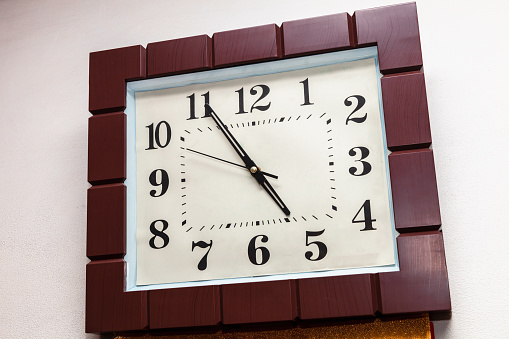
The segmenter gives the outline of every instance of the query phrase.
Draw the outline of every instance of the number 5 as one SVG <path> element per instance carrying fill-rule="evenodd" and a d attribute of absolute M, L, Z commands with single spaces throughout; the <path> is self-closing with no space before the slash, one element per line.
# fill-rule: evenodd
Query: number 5
<path fill-rule="evenodd" d="M 313 261 L 317 261 L 322 259 L 326 256 L 327 252 L 327 247 L 323 242 L 315 241 L 309 242 L 309 237 L 319 236 L 323 234 L 325 230 L 320 230 L 322 231 L 306 231 L 306 246 L 309 246 L 313 244 L 317 245 L 318 249 L 318 257 L 314 259 L 310 258 L 313 256 L 313 252 L 309 251 L 308 250 L 305 254 L 305 258 L 308 260 Z"/>

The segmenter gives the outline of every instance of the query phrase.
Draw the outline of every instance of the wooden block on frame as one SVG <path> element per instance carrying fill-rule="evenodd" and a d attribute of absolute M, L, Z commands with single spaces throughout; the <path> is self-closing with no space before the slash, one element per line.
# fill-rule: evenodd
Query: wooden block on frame
<path fill-rule="evenodd" d="M 356 29 L 355 33 L 357 40 L 358 46 L 364 46 L 377 44 L 381 72 L 385 74 L 405 71 L 418 70 L 422 67 L 422 59 L 416 5 L 415 3 L 402 4 L 356 11 L 353 17 Z"/>
<path fill-rule="evenodd" d="M 214 64 L 217 67 L 230 66 L 248 63 L 273 60 L 282 57 L 281 35 L 279 27 L 274 24 L 260 26 L 216 33 L 213 36 Z"/>
<path fill-rule="evenodd" d="M 366 316 L 374 316 L 378 308 L 378 300 L 375 275 L 365 274 L 361 275 L 350 275 L 320 278 L 302 279 L 298 280 L 300 307 L 300 318 L 304 320 L 311 319 Z"/>
<path fill-rule="evenodd" d="M 439 204 L 433 156 L 433 152 L 429 149 L 418 149 L 420 150 L 394 152 L 389 155 L 389 163 L 391 182 L 394 216 L 396 229 L 400 232 L 412 232 L 419 231 L 438 230 L 441 224 Z"/>
<path fill-rule="evenodd" d="M 89 118 L 88 145 L 88 181 L 93 185 L 109 183 L 122 182 L 126 179 L 126 126 L 127 122 L 126 115 L 121 112 L 93 116 Z"/>
<path fill-rule="evenodd" d="M 126 263 L 120 259 L 97 261 L 90 262 L 87 266 L 86 273 L 86 332 L 89 333 L 143 330 L 148 327 L 148 314 L 147 291 L 124 292 L 124 288 Z"/>
<path fill-rule="evenodd" d="M 87 257 L 91 259 L 122 258 L 126 252 L 126 186 L 122 184 L 112 184 L 108 185 L 95 186 L 88 189 L 87 206 Z"/>
<path fill-rule="evenodd" d="M 128 80 L 137 80 L 146 77 L 146 60 L 145 49 L 140 45 L 128 47 L 96 52 L 90 53 L 89 74 L 89 111 L 93 114 L 103 113 L 108 112 L 123 111 L 126 105 L 126 87 L 125 82 Z"/>
<path fill-rule="evenodd" d="M 147 44 L 147 77 L 170 75 L 185 72 L 204 70 L 212 67 L 212 39 L 206 35 L 197 36 L 152 43 Z"/>
<path fill-rule="evenodd" d="M 400 267 L 400 272 L 379 273 L 380 287 L 381 313 L 385 315 L 394 314 L 424 312 L 438 312 L 451 310 L 450 297 L 443 239 L 441 232 L 435 231 L 416 234 L 408 234 L 400 235 L 397 239 Z"/>
<path fill-rule="evenodd" d="M 432 143 L 429 119 L 424 74 L 421 72 L 412 72 L 385 76 L 381 80 L 381 84 L 383 96 L 384 115 L 388 148 L 394 151 L 413 148 L 427 147 Z"/>
<path fill-rule="evenodd" d="M 149 291 L 150 317 L 150 329 L 156 329 L 201 326 L 211 326 L 216 325 L 221 321 L 220 290 L 220 286 L 203 286 L 201 287 L 196 287 L 156 290 Z"/>
<path fill-rule="evenodd" d="M 295 280 L 287 280 L 285 281 L 274 281 L 253 283 L 222 285 L 223 307 L 223 324 L 229 324 L 256 323 L 264 322 L 291 321 L 297 317 L 297 302 Z"/>
<path fill-rule="evenodd" d="M 284 56 L 293 56 L 310 54 L 318 52 L 323 53 L 323 52 L 343 49 L 353 46 L 353 35 L 349 34 L 354 31 L 351 29 L 352 23 L 349 13 L 342 13 L 306 19 L 284 22 L 281 27 L 283 38 Z"/>

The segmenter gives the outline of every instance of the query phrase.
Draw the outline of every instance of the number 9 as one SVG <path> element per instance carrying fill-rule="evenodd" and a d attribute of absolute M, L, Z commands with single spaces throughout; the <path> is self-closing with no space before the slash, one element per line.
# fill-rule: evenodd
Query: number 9
<path fill-rule="evenodd" d="M 149 194 L 153 197 L 159 197 L 165 194 L 169 186 L 169 178 L 168 174 L 165 170 L 161 169 L 156 169 L 151 173 L 149 177 L 149 181 L 152 186 L 161 186 L 161 191 L 159 195 L 157 195 L 157 191 L 155 190 L 151 190 Z M 159 171 L 161 172 L 161 176 L 160 182 L 156 179 L 158 179 L 157 172 Z"/>

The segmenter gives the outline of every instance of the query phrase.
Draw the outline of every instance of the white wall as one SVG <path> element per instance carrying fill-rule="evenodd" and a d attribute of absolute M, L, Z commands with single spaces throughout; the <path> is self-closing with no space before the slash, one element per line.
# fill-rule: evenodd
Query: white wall
<path fill-rule="evenodd" d="M 368 8 L 394 3 L 398 0 L 348 0 L 280 1 L 272 0 L 242 1 L 225 0 L 165 1 L 140 1 L 0 0 L 0 338 L 96 338 L 84 333 L 86 215 L 87 163 L 88 52 L 176 38 L 283 21 Z M 509 145 L 509 111 L 507 107 L 509 68 L 507 61 L 509 21 L 506 17 L 508 6 L 502 1 L 467 1 L 417 0 L 439 193 L 453 310 L 452 319 L 435 323 L 437 338 L 509 338 L 509 321 L 505 320 L 509 305 L 509 273 L 507 241 L 509 234 L 507 220 L 509 181 L 504 174 L 509 164 L 507 153 Z"/>

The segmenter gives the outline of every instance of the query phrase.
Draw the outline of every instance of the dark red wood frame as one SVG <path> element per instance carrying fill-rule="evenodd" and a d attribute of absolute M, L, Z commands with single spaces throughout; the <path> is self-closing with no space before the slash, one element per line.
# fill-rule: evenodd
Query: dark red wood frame
<path fill-rule="evenodd" d="M 437 190 L 430 131 L 416 8 L 414 3 L 356 11 L 353 16 L 344 13 L 286 22 L 279 27 L 274 24 L 216 33 L 211 38 L 205 35 L 147 44 L 147 50 L 141 45 L 90 53 L 90 78 L 89 109 L 93 116 L 89 118 L 89 147 L 88 180 L 93 186 L 88 190 L 87 255 L 92 261 L 87 265 L 86 298 L 86 332 L 117 332 L 242 324 L 283 322 L 316 319 L 364 317 L 422 312 L 438 312 L 451 310 Z M 126 104 L 126 81 L 198 71 L 361 47 L 378 45 L 380 70 L 384 75 L 381 81 L 388 147 L 392 151 L 389 160 L 396 229 L 402 234 L 397 238 L 400 266 L 399 272 L 228 285 L 130 292 L 125 292 L 126 212 L 126 188 L 123 183 L 126 177 L 126 117 L 123 112 Z"/>

